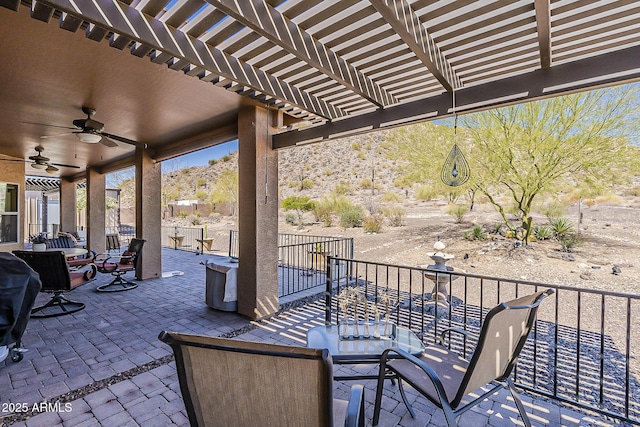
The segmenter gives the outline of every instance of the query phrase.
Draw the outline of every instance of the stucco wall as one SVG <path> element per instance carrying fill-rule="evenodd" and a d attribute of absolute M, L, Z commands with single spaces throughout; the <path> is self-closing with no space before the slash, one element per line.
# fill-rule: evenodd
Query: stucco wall
<path fill-rule="evenodd" d="M 4 243 L 0 243 L 0 252 L 10 252 L 17 249 L 23 249 L 24 229 L 24 222 L 25 218 L 24 214 L 25 208 L 25 163 L 21 162 L 14 162 L 0 161 L 0 182 L 5 182 L 17 184 L 19 185 L 19 207 L 18 230 L 18 244 Z"/>

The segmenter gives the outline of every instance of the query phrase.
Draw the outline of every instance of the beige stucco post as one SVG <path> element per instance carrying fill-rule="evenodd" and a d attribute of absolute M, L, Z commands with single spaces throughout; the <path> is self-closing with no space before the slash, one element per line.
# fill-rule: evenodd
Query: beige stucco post
<path fill-rule="evenodd" d="M 135 176 L 136 232 L 136 237 L 146 241 L 143 247 L 140 267 L 136 272 L 136 279 L 142 280 L 160 277 L 162 273 L 161 232 L 161 164 L 154 162 L 146 149 L 136 148 L 135 159 L 136 171 Z"/>
<path fill-rule="evenodd" d="M 106 211 L 106 203 L 105 188 L 106 182 L 105 175 L 101 173 L 94 168 L 88 167 L 86 174 L 86 189 L 87 201 L 86 205 L 87 225 L 87 247 L 98 253 L 104 253 L 106 249 L 105 227 L 106 227 L 105 215 Z"/>
<path fill-rule="evenodd" d="M 238 121 L 239 151 L 238 163 L 239 179 L 239 202 L 238 206 L 239 224 L 238 312 L 254 320 L 273 314 L 279 309 L 277 260 L 278 204 L 277 191 L 278 163 L 277 152 L 271 148 L 271 130 L 272 120 L 267 121 L 267 109 L 258 107 L 250 107 L 240 110 Z"/>
<path fill-rule="evenodd" d="M 76 217 L 77 213 L 76 198 L 76 183 L 64 177 L 62 177 L 60 181 L 60 230 L 68 232 L 76 231 Z"/>

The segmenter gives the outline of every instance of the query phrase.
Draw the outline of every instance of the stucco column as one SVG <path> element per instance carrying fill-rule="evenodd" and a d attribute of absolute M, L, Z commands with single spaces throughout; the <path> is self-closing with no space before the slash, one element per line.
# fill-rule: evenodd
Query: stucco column
<path fill-rule="evenodd" d="M 87 221 L 87 248 L 93 250 L 98 253 L 104 253 L 106 250 L 106 244 L 105 231 L 106 223 L 105 216 L 106 212 L 105 175 L 99 172 L 94 168 L 87 168 L 86 177 L 86 185 L 87 205 L 86 209 Z"/>
<path fill-rule="evenodd" d="M 238 119 L 239 149 L 238 165 L 239 177 L 239 258 L 238 281 L 238 313 L 253 319 L 258 319 L 275 313 L 279 308 L 278 294 L 277 247 L 278 219 L 278 199 L 277 194 L 278 161 L 277 152 L 271 148 L 271 119 L 267 124 L 267 110 L 259 107 L 251 107 L 240 110 Z"/>
<path fill-rule="evenodd" d="M 76 183 L 67 179 L 62 176 L 60 183 L 60 231 L 70 232 L 77 231 L 76 218 L 77 213 L 76 196 Z"/>
<path fill-rule="evenodd" d="M 136 279 L 142 280 L 161 277 L 162 271 L 161 232 L 161 164 L 153 161 L 146 149 L 136 148 L 135 161 L 136 172 L 135 176 L 136 232 L 136 237 L 146 240 L 142 250 L 141 264 L 136 273 Z"/>

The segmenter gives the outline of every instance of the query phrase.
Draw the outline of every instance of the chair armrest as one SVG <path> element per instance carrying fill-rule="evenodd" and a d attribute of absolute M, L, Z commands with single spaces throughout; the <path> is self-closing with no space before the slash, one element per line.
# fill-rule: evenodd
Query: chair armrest
<path fill-rule="evenodd" d="M 349 399 L 345 421 L 345 427 L 364 427 L 365 423 L 364 404 L 364 389 L 362 385 L 353 385 L 351 388 L 350 398 Z"/>
<path fill-rule="evenodd" d="M 381 357 L 380 369 L 379 374 L 381 378 L 384 374 L 384 372 L 387 368 L 387 359 L 395 357 L 390 355 L 390 353 L 394 353 L 401 358 L 408 360 L 422 370 L 428 377 L 431 381 L 441 402 L 445 402 L 450 403 L 440 379 L 434 370 L 424 362 L 406 351 L 399 348 L 392 347 L 385 350 Z"/>
<path fill-rule="evenodd" d="M 444 343 L 444 339 L 445 335 L 449 335 L 453 332 L 461 334 L 467 337 L 476 337 L 476 334 L 474 334 L 468 331 L 458 328 L 445 328 L 441 333 L 439 337 L 439 344 L 443 346 L 445 345 Z"/>

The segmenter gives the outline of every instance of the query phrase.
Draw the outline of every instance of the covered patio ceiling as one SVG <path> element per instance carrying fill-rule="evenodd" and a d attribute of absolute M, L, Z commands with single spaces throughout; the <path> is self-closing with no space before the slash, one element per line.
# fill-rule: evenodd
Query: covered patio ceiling
<path fill-rule="evenodd" d="M 608 85 L 637 81 L 640 77 L 640 3 L 633 0 L 501 0 L 497 1 L 447 0 L 127 0 L 123 2 L 98 0 L 0 0 L 0 54 L 3 64 L 0 76 L 0 153 L 22 159 L 34 154 L 34 147 L 41 142 L 52 162 L 80 166 L 80 175 L 86 165 L 126 164 L 135 147 L 120 143 L 118 147 L 83 144 L 72 135 L 43 139 L 84 116 L 81 106 L 96 108 L 95 119 L 105 124 L 105 132 L 147 144 L 156 160 L 234 138 L 237 133 L 237 112 L 243 105 L 260 104 L 281 110 L 289 120 L 273 140 L 274 149 L 452 115 L 455 92 L 455 111 L 461 113 Z M 63 167 L 59 174 L 71 175 L 77 170 Z"/>

